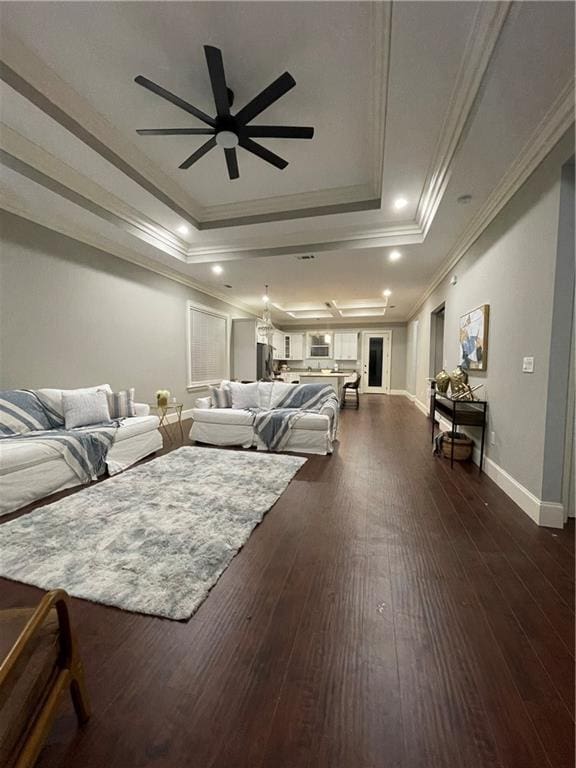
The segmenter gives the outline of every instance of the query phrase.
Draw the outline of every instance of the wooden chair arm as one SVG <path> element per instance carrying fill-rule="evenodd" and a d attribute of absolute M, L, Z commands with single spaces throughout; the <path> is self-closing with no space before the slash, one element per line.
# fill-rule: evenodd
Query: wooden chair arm
<path fill-rule="evenodd" d="M 69 613 L 69 596 L 64 590 L 58 589 L 49 592 L 45 595 L 20 634 L 16 642 L 0 666 L 0 685 L 1 687 L 16 665 L 21 655 L 28 644 L 41 628 L 51 609 L 56 607 L 60 632 L 59 637 L 61 654 L 60 665 L 64 668 L 70 668 L 75 660 L 75 646 L 71 629 Z"/>

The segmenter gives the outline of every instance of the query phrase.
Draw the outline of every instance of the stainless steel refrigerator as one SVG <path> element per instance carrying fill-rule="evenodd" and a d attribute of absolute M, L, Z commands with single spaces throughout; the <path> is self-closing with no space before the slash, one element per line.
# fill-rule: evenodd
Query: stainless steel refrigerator
<path fill-rule="evenodd" d="M 256 380 L 271 380 L 273 377 L 272 373 L 273 363 L 273 347 L 270 345 L 262 343 L 257 343 L 257 352 L 256 361 L 257 365 L 256 376 Z"/>

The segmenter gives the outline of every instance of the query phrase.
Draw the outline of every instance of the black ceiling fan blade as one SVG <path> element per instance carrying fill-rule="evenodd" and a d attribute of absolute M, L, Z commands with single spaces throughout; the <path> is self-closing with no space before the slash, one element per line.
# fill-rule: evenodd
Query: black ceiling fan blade
<path fill-rule="evenodd" d="M 276 167 L 283 170 L 288 164 L 288 162 L 274 153 L 257 143 L 246 137 L 241 137 L 239 143 L 243 148 L 257 156 Z"/>
<path fill-rule="evenodd" d="M 240 123 L 247 123 L 263 111 L 297 84 L 294 79 L 288 72 L 285 72 L 240 110 L 235 116 L 236 120 Z"/>
<path fill-rule="evenodd" d="M 230 180 L 234 180 L 239 178 L 239 170 L 236 149 L 234 148 L 225 148 L 224 150 L 227 167 Z"/>
<path fill-rule="evenodd" d="M 306 139 L 312 139 L 314 134 L 314 127 L 282 126 L 247 126 L 241 130 L 245 135 L 250 137 L 271 138 Z"/>
<path fill-rule="evenodd" d="M 230 103 L 223 63 L 222 54 L 220 49 L 210 46 L 204 46 L 205 53 L 211 84 L 218 117 L 230 117 Z"/>
<path fill-rule="evenodd" d="M 216 139 L 217 138 L 213 137 L 206 142 L 197 150 L 184 161 L 179 167 L 181 169 L 187 169 L 189 168 L 209 151 L 216 146 Z"/>
<path fill-rule="evenodd" d="M 156 135 L 160 136 L 169 135 L 207 135 L 214 134 L 214 129 L 210 128 L 176 128 L 174 129 L 137 129 L 136 132 L 140 135 Z"/>
<path fill-rule="evenodd" d="M 215 126 L 216 121 L 211 117 L 202 111 L 145 77 L 140 75 L 135 78 L 135 82 L 168 101 L 174 105 L 193 115 L 210 126 Z"/>

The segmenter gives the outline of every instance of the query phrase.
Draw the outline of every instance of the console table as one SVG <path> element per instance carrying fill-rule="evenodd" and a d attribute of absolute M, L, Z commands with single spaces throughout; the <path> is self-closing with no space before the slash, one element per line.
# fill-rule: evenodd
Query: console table
<path fill-rule="evenodd" d="M 438 413 L 451 423 L 451 430 L 455 433 L 457 426 L 473 426 L 480 427 L 482 431 L 480 453 L 479 470 L 482 472 L 485 440 L 487 401 L 476 400 L 472 401 L 456 400 L 435 391 L 432 393 L 431 406 L 432 436 L 432 443 L 434 439 L 435 414 Z M 451 469 L 453 466 L 453 450 L 451 456 Z"/>

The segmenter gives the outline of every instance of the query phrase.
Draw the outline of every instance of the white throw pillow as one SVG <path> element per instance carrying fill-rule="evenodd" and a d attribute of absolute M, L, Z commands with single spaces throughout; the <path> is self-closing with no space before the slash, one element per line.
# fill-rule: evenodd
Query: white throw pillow
<path fill-rule="evenodd" d="M 270 404 L 273 386 L 273 382 L 258 382 L 259 402 L 260 407 L 264 409 L 270 409 Z"/>
<path fill-rule="evenodd" d="M 273 409 L 277 407 L 279 402 L 285 397 L 287 393 L 293 389 L 297 385 L 289 383 L 274 381 L 273 386 L 270 402 L 270 408 Z"/>
<path fill-rule="evenodd" d="M 62 402 L 62 397 L 65 392 L 67 394 L 81 392 L 94 392 L 100 390 L 111 393 L 112 390 L 109 384 L 105 384 L 92 387 L 73 389 L 65 389 L 45 388 L 36 390 L 36 393 L 42 402 L 43 402 L 63 417 Z"/>
<path fill-rule="evenodd" d="M 92 392 L 88 391 L 62 392 L 62 408 L 64 416 L 66 429 L 71 429 L 84 426 L 94 425 L 110 421 L 110 416 L 107 397 L 107 393 L 103 390 Z"/>
<path fill-rule="evenodd" d="M 230 388 L 232 399 L 232 409 L 242 409 L 254 407 L 254 408 L 259 407 L 258 382 L 246 384 L 235 382 L 230 382 Z"/>

